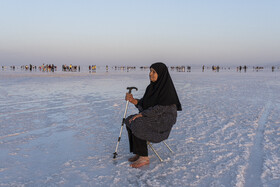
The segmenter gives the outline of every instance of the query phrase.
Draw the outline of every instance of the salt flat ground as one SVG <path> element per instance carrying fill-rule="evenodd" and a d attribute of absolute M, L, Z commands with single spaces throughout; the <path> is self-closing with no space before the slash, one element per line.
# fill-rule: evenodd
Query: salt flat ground
<path fill-rule="evenodd" d="M 203 73 L 198 70 L 190 73 L 184 72 L 171 72 L 173 80 L 183 107 L 183 111 L 178 113 L 178 118 L 167 142 L 176 153 L 172 154 L 161 144 L 153 144 L 165 161 L 160 162 L 150 149 L 149 152 L 151 164 L 139 169 L 131 168 L 127 160 L 130 156 L 126 130 L 124 129 L 118 152 L 118 158 L 112 159 L 119 134 L 125 107 L 124 98 L 127 86 L 137 86 L 139 91 L 133 91 L 135 97 L 140 98 L 144 93 L 146 87 L 149 83 L 148 71 L 116 72 L 90 74 L 85 72 L 79 73 L 57 72 L 53 73 L 31 72 L 0 72 L 0 186 L 220 186 L 280 186 L 280 71 L 272 72 L 267 71 L 257 72 L 249 71 L 240 73 L 233 70 L 214 72 L 209 70 Z M 128 110 L 128 115 L 138 112 L 136 108 L 130 104 Z"/>

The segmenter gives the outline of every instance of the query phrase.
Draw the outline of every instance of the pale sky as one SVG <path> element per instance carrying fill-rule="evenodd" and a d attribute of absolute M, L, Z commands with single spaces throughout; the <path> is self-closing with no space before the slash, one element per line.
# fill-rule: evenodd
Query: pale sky
<path fill-rule="evenodd" d="M 207 64 L 226 65 L 230 64 L 247 65 L 274 63 L 280 63 L 280 1 L 275 0 L 136 0 L 16 0 L 0 0 L 0 65 L 14 65 L 35 64 L 39 65 L 44 63 L 55 64 L 79 64 L 83 65 L 94 64 L 100 65 L 104 64 L 113 65 L 149 65 L 154 62 L 161 61 L 170 65 Z"/>

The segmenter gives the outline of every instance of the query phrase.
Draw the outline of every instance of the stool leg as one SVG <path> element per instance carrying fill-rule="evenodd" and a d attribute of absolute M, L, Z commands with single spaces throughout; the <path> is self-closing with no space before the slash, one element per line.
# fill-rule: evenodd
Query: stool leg
<path fill-rule="evenodd" d="M 150 143 L 150 142 L 147 141 L 147 143 L 156 155 L 159 159 L 162 163 L 163 161 L 163 160 L 159 155 L 157 152 Z"/>
<path fill-rule="evenodd" d="M 168 145 L 164 140 L 163 142 L 170 151 L 170 152 L 174 153 L 174 152 Z"/>

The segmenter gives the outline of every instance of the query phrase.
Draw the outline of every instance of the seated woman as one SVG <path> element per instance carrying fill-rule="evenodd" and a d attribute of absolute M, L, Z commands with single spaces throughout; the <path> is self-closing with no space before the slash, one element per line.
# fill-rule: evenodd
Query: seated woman
<path fill-rule="evenodd" d="M 139 100 L 134 98 L 132 94 L 127 93 L 125 99 L 130 102 L 134 104 L 139 110 L 139 114 L 132 115 L 126 118 L 125 122 L 127 129 L 129 138 L 130 148 L 130 152 L 136 154 L 128 160 L 133 163 L 129 166 L 136 168 L 149 164 L 148 152 L 147 145 L 147 141 L 151 142 L 156 143 L 160 142 L 168 138 L 172 127 L 176 122 L 177 112 L 182 110 L 180 102 L 175 88 L 169 73 L 168 69 L 164 63 L 159 62 L 151 65 L 149 75 L 150 79 L 150 83 L 146 89 L 145 93 L 142 99 Z"/>

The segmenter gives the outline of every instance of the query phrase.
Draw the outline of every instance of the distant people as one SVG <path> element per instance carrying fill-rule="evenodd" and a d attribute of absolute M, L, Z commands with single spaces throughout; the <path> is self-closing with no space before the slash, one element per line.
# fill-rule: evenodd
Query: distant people
<path fill-rule="evenodd" d="M 92 65 L 92 72 L 95 72 L 96 70 L 96 65 Z"/>

